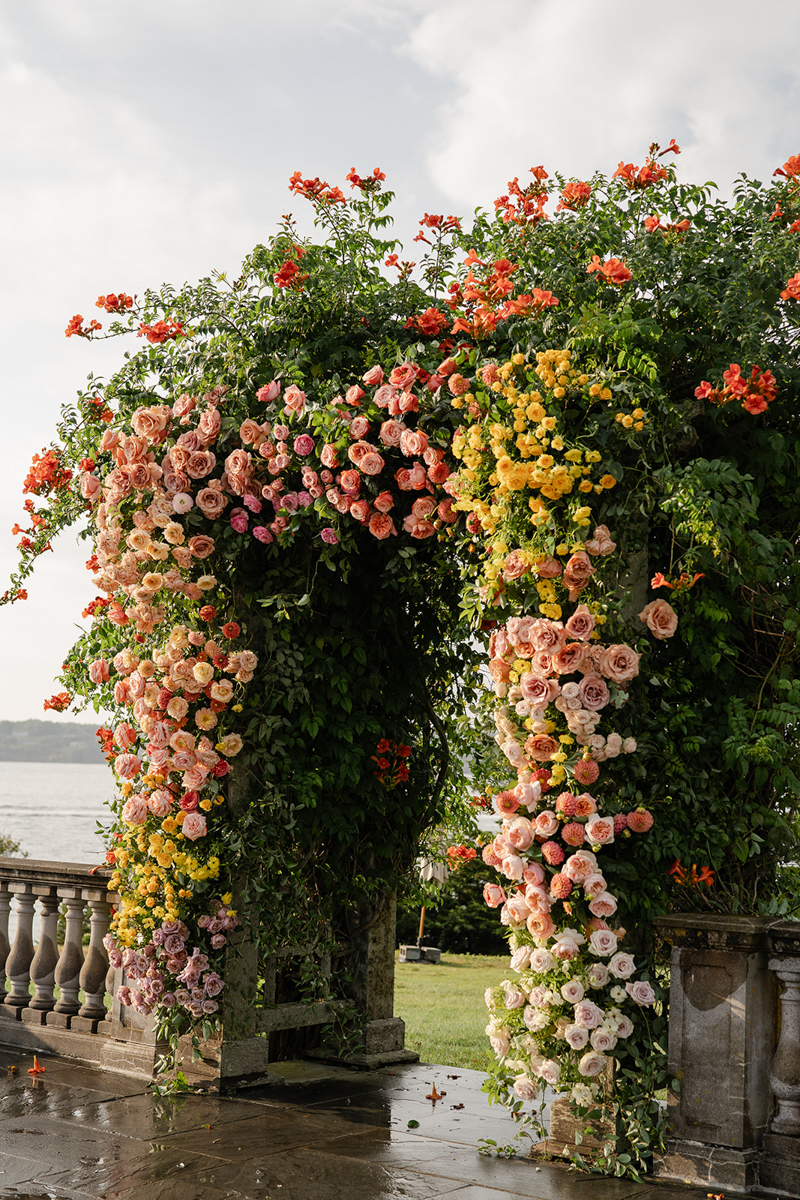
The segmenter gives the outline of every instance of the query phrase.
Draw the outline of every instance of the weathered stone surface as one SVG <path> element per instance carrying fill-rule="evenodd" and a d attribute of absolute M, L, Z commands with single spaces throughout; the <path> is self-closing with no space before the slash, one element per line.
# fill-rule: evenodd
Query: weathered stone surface
<path fill-rule="evenodd" d="M 761 1187 L 781 1192 L 790 1197 L 800 1196 L 800 1138 L 769 1132 L 765 1134 L 759 1174 Z"/>
<path fill-rule="evenodd" d="M 759 1145 L 771 1115 L 772 1101 L 768 1072 L 774 1049 L 776 982 L 767 965 L 768 920 L 688 914 L 659 919 L 656 927 L 672 944 L 669 1045 L 669 1068 L 680 1079 L 680 1092 L 669 1091 L 671 1136 L 681 1143 L 709 1145 L 709 1156 L 721 1146 L 744 1151 Z"/>
<path fill-rule="evenodd" d="M 671 1138 L 667 1142 L 666 1153 L 654 1163 L 654 1175 L 659 1178 L 702 1184 L 707 1187 L 728 1187 L 742 1190 L 755 1186 L 758 1181 L 759 1151 L 753 1147 L 743 1150 L 685 1139 Z"/>

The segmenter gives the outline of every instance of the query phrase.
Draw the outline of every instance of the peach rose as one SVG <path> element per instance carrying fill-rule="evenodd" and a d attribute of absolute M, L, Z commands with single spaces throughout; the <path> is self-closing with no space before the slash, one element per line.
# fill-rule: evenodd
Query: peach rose
<path fill-rule="evenodd" d="M 211 444 L 216 438 L 220 430 L 221 424 L 221 417 L 218 411 L 214 408 L 206 410 L 202 413 L 197 427 L 196 434 L 197 438 L 201 445 L 206 446 Z"/>
<path fill-rule="evenodd" d="M 609 703 L 610 695 L 608 688 L 601 676 L 597 674 L 591 673 L 584 676 L 579 686 L 579 697 L 583 708 L 593 712 L 598 712 Z"/>
<path fill-rule="evenodd" d="M 578 551 L 569 558 L 563 572 L 563 583 L 569 590 L 569 597 L 571 601 L 575 600 L 586 585 L 590 577 L 595 571 L 588 554 L 583 551 Z"/>
<path fill-rule="evenodd" d="M 504 575 L 507 580 L 513 580 L 519 578 L 524 574 L 530 570 L 529 565 L 519 550 L 514 550 L 509 553 L 504 560 L 503 571 Z"/>
<path fill-rule="evenodd" d="M 585 604 L 580 604 L 565 624 L 565 629 L 568 635 L 583 642 L 589 638 L 595 627 L 595 619 Z"/>
<path fill-rule="evenodd" d="M 382 442 L 388 446 L 397 447 L 400 445 L 401 437 L 406 430 L 405 424 L 394 419 L 389 419 L 382 424 L 380 428 L 379 435 Z"/>
<path fill-rule="evenodd" d="M 197 504 L 205 517 L 211 520 L 217 519 L 222 513 L 229 502 L 228 497 L 219 489 L 205 488 L 197 493 Z"/>
<path fill-rule="evenodd" d="M 619 644 L 612 644 L 605 648 L 601 662 L 601 673 L 609 679 L 617 683 L 624 683 L 638 676 L 640 655 L 627 645 Z"/>
<path fill-rule="evenodd" d="M 536 761 L 542 762 L 550 760 L 559 750 L 559 743 L 550 734 L 536 734 L 528 737 L 525 743 L 525 751 L 528 756 Z"/>
<path fill-rule="evenodd" d="M 610 532 L 605 525 L 600 525 L 595 528 L 592 539 L 585 542 L 585 547 L 588 552 L 595 556 L 606 556 L 611 554 L 616 548 L 616 543 L 611 540 Z"/>
<path fill-rule="evenodd" d="M 663 640 L 674 635 L 678 622 L 678 616 L 669 603 L 661 599 L 657 599 L 647 604 L 640 614 L 638 614 L 640 620 L 646 624 L 651 634 L 659 640 Z"/>
<path fill-rule="evenodd" d="M 189 540 L 187 546 L 193 557 L 199 559 L 205 559 L 213 552 L 215 543 L 213 539 L 205 535 L 197 535 Z"/>

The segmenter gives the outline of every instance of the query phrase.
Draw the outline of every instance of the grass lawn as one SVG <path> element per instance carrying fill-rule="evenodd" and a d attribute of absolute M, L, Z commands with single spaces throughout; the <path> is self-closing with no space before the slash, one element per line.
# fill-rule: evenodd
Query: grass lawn
<path fill-rule="evenodd" d="M 439 964 L 413 963 L 395 963 L 395 1014 L 406 1022 L 406 1048 L 418 1052 L 422 1061 L 481 1071 L 493 1056 L 484 1030 L 489 1016 L 484 1001 L 484 991 L 489 986 L 494 986 L 509 975 L 508 958 L 450 954 L 443 954 Z"/>

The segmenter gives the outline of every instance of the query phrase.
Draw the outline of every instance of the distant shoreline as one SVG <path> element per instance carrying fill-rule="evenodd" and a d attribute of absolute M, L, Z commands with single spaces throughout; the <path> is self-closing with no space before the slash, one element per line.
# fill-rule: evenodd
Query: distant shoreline
<path fill-rule="evenodd" d="M 96 736 L 97 725 L 77 722 L 54 722 L 33 719 L 25 721 L 0 721 L 0 762 L 97 765 L 104 765 L 105 761 Z"/>

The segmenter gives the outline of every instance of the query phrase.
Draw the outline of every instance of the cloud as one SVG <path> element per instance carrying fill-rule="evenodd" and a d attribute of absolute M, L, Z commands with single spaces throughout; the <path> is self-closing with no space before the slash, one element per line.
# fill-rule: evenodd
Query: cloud
<path fill-rule="evenodd" d="M 503 0 L 489 6 L 479 0 L 444 0 L 420 19 L 404 47 L 411 60 L 451 82 L 451 93 L 438 111 L 425 154 L 434 182 L 460 206 L 486 205 L 505 188 L 506 181 L 539 164 L 583 178 L 597 169 L 613 170 L 620 160 L 641 162 L 651 140 L 666 145 L 673 135 L 682 146 L 681 176 L 700 183 L 713 178 L 726 188 L 739 170 L 765 178 L 796 149 L 796 122 L 800 69 L 795 51 L 800 31 L 800 9 L 793 0 L 765 0 L 755 21 L 752 6 L 740 0 L 707 0 L 702 4 L 681 0 L 666 6 L 644 5 L 638 0 Z"/>

